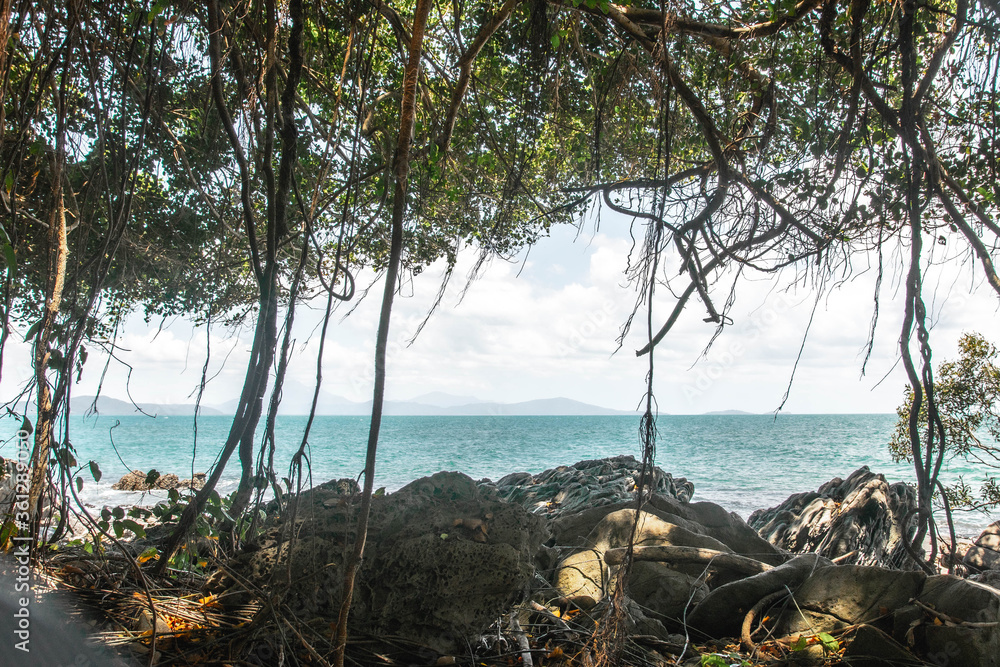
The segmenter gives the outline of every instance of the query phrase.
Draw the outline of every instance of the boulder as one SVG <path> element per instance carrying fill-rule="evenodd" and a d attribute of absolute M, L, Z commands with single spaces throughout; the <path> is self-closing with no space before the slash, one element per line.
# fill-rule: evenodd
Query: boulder
<path fill-rule="evenodd" d="M 777 620 L 775 633 L 779 636 L 803 633 L 834 632 L 856 624 L 867 623 L 888 631 L 894 627 L 893 612 L 904 606 L 920 592 L 927 577 L 922 572 L 893 570 L 876 567 L 850 565 L 819 568 L 793 592 L 795 604 L 787 606 Z"/>
<path fill-rule="evenodd" d="M 608 581 L 608 569 L 603 560 L 603 554 L 589 548 L 570 555 L 561 562 L 556 570 L 555 587 L 562 599 L 563 604 L 570 604 L 583 609 L 591 609 L 603 598 Z"/>
<path fill-rule="evenodd" d="M 9 508 L 16 496 L 16 491 L 17 461 L 14 459 L 5 459 L 0 456 L 0 507 Z"/>
<path fill-rule="evenodd" d="M 641 470 L 641 463 L 632 456 L 618 456 L 604 459 L 582 461 L 570 466 L 560 466 L 535 475 L 525 472 L 513 473 L 496 482 L 496 490 L 502 499 L 519 503 L 531 511 L 551 516 L 579 511 L 583 509 L 616 504 L 634 498 Z M 653 492 L 688 502 L 693 495 L 694 485 L 683 478 L 676 479 L 655 465 L 648 475 L 647 485 Z"/>
<path fill-rule="evenodd" d="M 684 503 L 667 496 L 654 495 L 643 508 L 644 512 L 657 517 L 665 522 L 689 532 L 711 538 L 716 547 L 720 542 L 729 551 L 753 558 L 771 565 L 777 565 L 787 560 L 786 555 L 762 538 L 736 514 L 728 512 L 719 506 L 708 502 Z M 627 509 L 634 509 L 634 502 L 623 502 L 618 504 L 601 506 L 555 517 L 549 523 L 555 546 L 564 547 L 587 547 L 598 524 L 612 513 Z"/>
<path fill-rule="evenodd" d="M 842 558 L 844 563 L 892 567 L 915 567 L 906 554 L 903 541 L 912 538 L 915 527 L 910 511 L 916 507 L 915 490 L 904 483 L 889 484 L 882 475 L 873 473 L 864 465 L 844 480 L 836 478 L 823 485 L 815 492 L 795 494 L 779 506 L 751 514 L 748 522 L 764 539 L 784 550 L 794 553 L 813 552 L 832 559 Z"/>
<path fill-rule="evenodd" d="M 843 664 L 849 667 L 882 667 L 889 665 L 904 667 L 918 667 L 927 664 L 917 658 L 910 652 L 886 633 L 870 625 L 864 624 L 857 629 L 842 656 Z"/>
<path fill-rule="evenodd" d="M 768 571 L 723 585 L 710 592 L 688 615 L 688 624 L 710 637 L 738 637 L 745 615 L 763 598 L 786 587 L 794 589 L 820 568 L 832 566 L 832 561 L 814 554 L 804 554 Z"/>
<path fill-rule="evenodd" d="M 618 567 L 609 567 L 604 560 L 608 550 L 626 547 L 632 535 L 637 513 L 634 509 L 619 509 L 604 516 L 591 531 L 584 548 L 572 553 L 558 565 L 554 578 L 555 588 L 563 604 L 570 603 L 585 609 L 592 607 L 610 593 L 609 586 L 614 579 Z M 688 605 L 701 601 L 709 591 L 706 581 L 710 579 L 705 564 L 680 564 L 672 566 L 657 562 L 634 562 L 627 586 L 631 598 L 647 609 L 654 619 L 665 621 L 680 619 Z M 635 546 L 685 546 L 729 553 L 730 549 L 723 543 L 713 538 L 666 521 L 651 513 L 641 512 L 635 535 Z"/>
<path fill-rule="evenodd" d="M 917 599 L 921 604 L 925 622 L 914 627 L 913 640 L 916 647 L 934 664 L 975 665 L 982 667 L 995 667 L 1000 664 L 1000 590 L 979 583 L 961 579 L 950 575 L 929 576 Z"/>
<path fill-rule="evenodd" d="M 206 477 L 204 473 L 195 473 L 192 479 L 180 480 L 176 474 L 169 473 L 156 478 L 152 485 L 146 483 L 148 474 L 138 470 L 133 470 L 120 478 L 118 482 L 114 483 L 111 488 L 116 490 L 131 491 L 168 490 L 177 488 L 181 489 L 186 488 L 200 489 L 204 486 Z"/>
<path fill-rule="evenodd" d="M 495 494 L 461 473 L 440 473 L 414 482 L 395 493 L 373 498 L 365 557 L 358 574 L 351 615 L 352 631 L 401 637 L 446 654 L 462 650 L 533 586 L 534 575 L 533 558 L 547 535 L 542 517 L 529 514 L 522 506 L 499 499 Z M 259 549 L 236 558 L 235 568 L 253 581 L 271 586 L 270 590 L 282 591 L 283 601 L 304 622 L 335 623 L 340 605 L 345 554 L 352 547 L 357 509 L 356 496 L 333 481 L 304 492 L 290 504 L 288 512 L 295 512 L 297 538 L 289 549 L 287 525 L 280 520 L 271 523 Z"/>
<path fill-rule="evenodd" d="M 662 563 L 656 562 L 638 561 L 633 564 L 626 590 L 630 598 L 643 609 L 649 617 L 662 622 L 679 625 L 687 608 L 702 601 L 708 593 L 708 587 L 703 580 L 678 571 Z"/>
<path fill-rule="evenodd" d="M 979 572 L 987 570 L 1000 570 L 1000 520 L 989 525 L 980 535 L 966 553 L 962 562 L 973 571 Z"/>
<path fill-rule="evenodd" d="M 778 565 L 788 560 L 788 556 L 766 540 L 760 537 L 754 529 L 737 514 L 711 502 L 681 503 L 672 498 L 661 495 L 654 495 L 649 503 L 658 515 L 676 523 L 680 519 L 687 521 L 689 529 L 708 535 L 728 546 L 734 552 L 773 565 Z"/>

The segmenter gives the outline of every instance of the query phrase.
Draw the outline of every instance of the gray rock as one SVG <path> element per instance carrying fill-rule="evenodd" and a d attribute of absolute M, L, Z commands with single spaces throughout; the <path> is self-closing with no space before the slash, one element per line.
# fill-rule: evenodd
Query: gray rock
<path fill-rule="evenodd" d="M 974 571 L 1000 570 L 1000 520 L 989 525 L 980 535 L 966 553 L 962 562 Z"/>
<path fill-rule="evenodd" d="M 654 495 L 644 507 L 643 511 L 677 527 L 710 538 L 716 544 L 721 543 L 729 551 L 753 558 L 772 565 L 777 565 L 787 560 L 785 554 L 763 539 L 735 513 L 728 512 L 719 506 L 709 502 L 683 503 L 670 497 Z M 596 527 L 606 516 L 624 509 L 634 509 L 634 503 L 623 502 L 614 505 L 597 507 L 555 517 L 549 524 L 555 545 L 565 547 L 587 547 Z"/>
<path fill-rule="evenodd" d="M 904 549 L 904 539 L 912 539 L 915 527 L 910 511 L 916 506 L 915 491 L 904 483 L 889 484 L 882 475 L 873 473 L 864 465 L 844 480 L 836 478 L 825 484 L 816 492 L 794 494 L 778 507 L 752 513 L 748 523 L 764 538 L 780 548 L 793 553 L 813 552 L 832 559 L 846 556 L 845 563 L 910 569 L 914 567 Z"/>
<path fill-rule="evenodd" d="M 837 566 L 818 569 L 794 591 L 794 605 L 787 606 L 777 621 L 776 632 L 779 636 L 801 633 L 833 632 L 855 624 L 867 623 L 889 630 L 893 627 L 892 612 L 905 605 L 920 592 L 926 578 L 922 572 L 893 570 L 864 566 Z"/>
<path fill-rule="evenodd" d="M 351 615 L 352 631 L 403 637 L 446 654 L 463 649 L 533 585 L 534 576 L 533 558 L 547 535 L 542 517 L 530 515 L 522 506 L 503 501 L 461 473 L 440 473 L 414 482 L 395 493 L 373 499 L 365 558 L 358 574 Z M 258 550 L 239 557 L 234 567 L 252 580 L 283 592 L 284 601 L 300 620 L 328 623 L 336 620 L 340 602 L 345 555 L 353 544 L 356 496 L 332 482 L 303 493 L 289 508 L 295 510 L 297 539 L 289 551 L 284 523 L 274 522 Z"/>
<path fill-rule="evenodd" d="M 754 529 L 736 513 L 727 511 L 722 507 L 711 502 L 681 503 L 672 498 L 661 495 L 654 495 L 649 502 L 657 515 L 671 522 L 678 523 L 677 519 L 683 519 L 690 523 L 687 528 L 708 535 L 728 546 L 734 552 L 773 565 L 778 565 L 788 560 L 788 556 L 766 540 L 760 537 Z"/>
<path fill-rule="evenodd" d="M 595 525 L 586 539 L 585 548 L 571 554 L 560 563 L 554 577 L 555 587 L 563 603 L 571 603 L 587 610 L 610 594 L 609 586 L 615 579 L 618 567 L 610 568 L 604 563 L 604 555 L 608 550 L 627 546 L 632 534 L 637 512 L 633 509 L 621 509 L 608 513 Z M 665 621 L 679 621 L 688 605 L 702 600 L 708 592 L 706 566 L 701 564 L 669 565 L 653 562 L 635 562 L 628 583 L 630 597 L 648 610 L 654 619 Z M 726 552 L 731 551 L 726 545 L 711 537 L 666 521 L 651 513 L 641 512 L 635 536 L 635 546 L 687 546 Z"/>
<path fill-rule="evenodd" d="M 842 656 L 844 664 L 850 667 L 882 667 L 886 665 L 892 665 L 902 667 L 918 667 L 926 664 L 915 656 L 886 633 L 870 625 L 862 625 L 857 630 Z"/>
<path fill-rule="evenodd" d="M 832 566 L 831 561 L 813 554 L 803 554 L 771 570 L 726 584 L 710 592 L 688 615 L 688 624 L 711 637 L 738 637 L 745 614 L 763 598 L 786 587 L 794 589 L 820 568 Z"/>
<path fill-rule="evenodd" d="M 939 575 L 928 578 L 918 598 L 921 603 L 944 617 L 944 621 L 934 622 L 932 613 L 925 613 L 925 622 L 915 628 L 915 643 L 934 664 L 973 665 L 984 667 L 995 667 L 1000 664 L 1000 607 L 1000 590 L 979 583 L 961 579 L 950 575 Z"/>
<path fill-rule="evenodd" d="M 150 485 L 146 483 L 147 473 L 137 470 L 133 470 L 120 478 L 118 482 L 114 483 L 111 488 L 116 490 L 133 491 L 165 490 L 191 488 L 198 490 L 204 486 L 206 477 L 204 473 L 195 473 L 192 479 L 180 480 L 177 475 L 172 473 L 161 475 Z"/>
<path fill-rule="evenodd" d="M 701 602 L 708 593 L 708 586 L 703 580 L 675 570 L 662 563 L 641 561 L 633 564 L 627 587 L 628 595 L 652 618 L 674 626 L 681 624 L 685 609 Z"/>
<path fill-rule="evenodd" d="M 641 472 L 641 463 L 632 456 L 619 456 L 604 459 L 581 461 L 571 466 L 562 466 L 534 475 L 523 472 L 510 474 L 496 482 L 496 490 L 502 499 L 521 504 L 530 511 L 551 516 L 574 512 L 587 508 L 616 504 L 633 498 Z M 648 474 L 647 488 L 658 494 L 670 496 L 684 502 L 689 501 L 694 492 L 694 485 L 683 478 L 674 479 L 670 474 L 655 466 Z"/>

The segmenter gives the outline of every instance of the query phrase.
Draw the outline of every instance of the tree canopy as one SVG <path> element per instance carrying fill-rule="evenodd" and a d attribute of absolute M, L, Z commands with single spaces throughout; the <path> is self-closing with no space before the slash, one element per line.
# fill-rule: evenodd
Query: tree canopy
<path fill-rule="evenodd" d="M 38 410 L 34 484 L 44 483 L 56 416 L 67 409 L 73 373 L 82 372 L 86 342 L 111 347 L 120 318 L 139 308 L 149 317 L 183 313 L 200 321 L 252 317 L 256 330 L 244 391 L 218 473 L 238 446 L 245 492 L 269 477 L 252 463 L 258 421 L 275 415 L 297 301 L 321 295 L 332 301 L 352 298 L 354 273 L 365 267 L 386 272 L 384 332 L 400 270 L 415 273 L 441 257 L 452 266 L 463 244 L 503 257 L 585 212 L 613 211 L 641 223 L 643 237 L 627 274 L 637 289 L 636 309 L 666 302 L 671 312 L 663 321 L 646 320 L 650 374 L 643 442 L 647 460 L 655 445 L 651 355 L 685 308 L 697 303 L 717 335 L 730 323 L 735 287 L 721 283 L 724 277 L 789 269 L 820 284 L 850 274 L 856 257 L 877 253 L 881 273 L 887 249 L 902 246 L 906 300 L 899 352 L 911 386 L 912 414 L 926 411 L 930 429 L 908 431 L 920 491 L 919 542 L 933 529 L 931 498 L 947 433 L 935 402 L 930 336 L 920 282 L 929 261 L 974 261 L 985 283 L 1000 295 L 994 261 L 1000 241 L 997 119 L 1000 9 L 995 0 L 873 2 L 866 0 L 611 3 L 605 0 L 466 2 L 363 0 L 306 4 L 298 0 L 130 0 L 124 3 L 43 0 L 4 4 L 0 148 L 5 264 L 3 345 L 16 324 L 33 342 Z M 270 402 L 265 396 L 272 369 L 278 377 Z"/>

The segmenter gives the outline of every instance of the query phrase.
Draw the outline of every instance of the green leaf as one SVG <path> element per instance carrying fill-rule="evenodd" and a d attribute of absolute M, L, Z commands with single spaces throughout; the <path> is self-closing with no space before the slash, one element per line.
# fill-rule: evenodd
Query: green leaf
<path fill-rule="evenodd" d="M 24 337 L 25 342 L 29 341 L 36 336 L 39 331 L 41 327 L 42 321 L 40 320 L 30 326 L 26 333 Z"/>
<path fill-rule="evenodd" d="M 701 667 L 729 667 L 729 662 L 722 656 L 715 654 L 702 654 L 700 663 Z"/>
<path fill-rule="evenodd" d="M 160 477 L 161 475 L 156 469 L 152 469 L 146 474 L 145 485 L 148 487 L 152 487 Z"/>
<path fill-rule="evenodd" d="M 808 640 L 804 635 L 800 635 L 796 640 L 791 643 L 790 648 L 793 651 L 801 651 L 806 649 L 808 645 Z"/>
<path fill-rule="evenodd" d="M 558 49 L 560 42 L 560 35 L 555 31 L 550 38 L 550 42 L 553 49 Z"/>
<path fill-rule="evenodd" d="M 120 539 L 123 536 L 125 528 L 122 522 L 118 520 L 115 520 L 112 525 L 115 536 Z"/>
<path fill-rule="evenodd" d="M 48 367 L 59 372 L 65 370 L 65 360 L 60 349 L 52 349 L 49 354 Z"/>
<path fill-rule="evenodd" d="M 158 0 L 153 6 L 147 15 L 147 23 L 152 23 L 170 4 L 164 0 Z"/>
<path fill-rule="evenodd" d="M 822 644 L 825 651 L 834 652 L 839 650 L 839 641 L 831 635 L 825 632 L 820 632 L 816 636 Z"/>
<path fill-rule="evenodd" d="M 17 262 L 16 261 L 16 255 L 14 249 L 10 244 L 5 242 L 2 247 L 3 255 L 9 272 L 13 273 L 16 269 Z"/>
<path fill-rule="evenodd" d="M 121 506 L 117 506 L 111 511 L 112 515 L 115 519 L 120 520 L 124 518 L 125 514 L 124 510 Z"/>
<path fill-rule="evenodd" d="M 92 460 L 89 463 L 89 468 L 95 482 L 100 482 L 102 476 L 102 472 L 97 462 Z"/>
<path fill-rule="evenodd" d="M 120 522 L 124 527 L 132 532 L 136 537 L 141 538 L 145 537 L 145 530 L 140 524 L 135 521 L 131 519 L 125 519 Z"/>

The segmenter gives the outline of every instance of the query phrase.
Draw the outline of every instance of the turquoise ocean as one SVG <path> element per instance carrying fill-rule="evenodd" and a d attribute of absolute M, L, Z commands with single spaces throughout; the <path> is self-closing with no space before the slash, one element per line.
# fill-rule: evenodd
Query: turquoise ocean
<path fill-rule="evenodd" d="M 896 417 L 892 415 L 791 415 L 659 416 L 655 463 L 675 477 L 684 477 L 695 483 L 694 501 L 712 501 L 746 518 L 755 509 L 772 507 L 794 493 L 813 490 L 834 477 L 845 477 L 864 464 L 893 482 L 915 480 L 911 464 L 893 462 L 887 447 Z M 537 472 L 583 460 L 626 454 L 640 456 L 637 416 L 388 416 L 383 420 L 375 483 L 391 492 L 415 479 L 442 470 L 457 470 L 476 478 L 498 479 L 515 471 Z M 109 486 L 130 468 L 176 474 L 182 478 L 211 468 L 227 435 L 232 418 L 215 416 L 198 418 L 196 448 L 192 417 L 78 417 L 71 418 L 70 438 L 80 463 L 97 460 L 104 476 L 96 485 L 86 470 L 82 500 L 96 506 L 155 501 L 158 495 L 118 492 Z M 368 417 L 317 416 L 311 431 L 308 450 L 313 485 L 333 478 L 356 477 L 362 472 L 368 431 Z M 277 420 L 275 466 L 279 477 L 288 475 L 288 462 L 301 441 L 306 417 L 282 416 Z M 961 475 L 976 489 L 983 474 L 958 459 L 948 463 L 942 478 L 948 483 Z M 958 514 L 956 529 L 963 535 L 976 535 L 992 518 L 978 514 Z M 235 458 L 228 463 L 219 491 L 234 490 L 240 467 Z M 0 446 L 0 457 L 13 455 L 13 439 Z M 4 436 L 18 428 L 5 419 Z"/>

